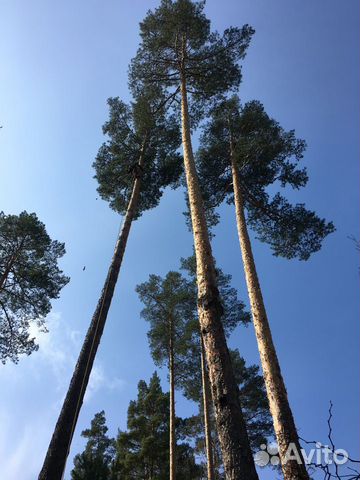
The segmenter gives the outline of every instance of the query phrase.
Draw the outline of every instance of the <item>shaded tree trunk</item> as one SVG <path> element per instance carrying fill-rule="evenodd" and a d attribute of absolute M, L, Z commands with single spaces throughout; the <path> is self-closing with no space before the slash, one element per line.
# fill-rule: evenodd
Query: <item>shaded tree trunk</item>
<path fill-rule="evenodd" d="M 204 343 L 211 387 L 217 428 L 227 480 L 253 480 L 258 479 L 250 447 L 248 436 L 239 401 L 238 390 L 234 375 L 223 329 L 221 319 L 223 311 L 217 286 L 215 269 L 205 216 L 205 212 L 195 165 L 191 141 L 185 72 L 183 70 L 181 82 L 182 137 L 184 156 L 184 163 L 187 185 L 197 266 L 198 310 L 201 333 Z"/>
<path fill-rule="evenodd" d="M 169 353 L 169 368 L 170 390 L 170 419 L 169 454 L 170 457 L 169 462 L 170 467 L 169 476 L 170 480 L 175 480 L 176 476 L 176 445 L 175 416 L 175 377 L 174 354 L 174 341 L 173 322 L 170 318 L 170 330 Z"/>
<path fill-rule="evenodd" d="M 136 214 L 139 199 L 141 184 L 140 176 L 136 176 L 134 181 L 132 193 L 124 219 L 122 228 L 118 238 L 106 280 L 94 314 L 80 353 L 52 438 L 49 445 L 42 469 L 39 475 L 39 480 L 61 480 L 65 467 L 78 417 L 83 401 L 89 378 L 105 324 L 118 277 L 132 222 Z M 146 139 L 145 137 L 138 164 L 138 173 L 142 170 L 145 152 Z"/>
<path fill-rule="evenodd" d="M 289 403 L 285 386 L 273 341 L 257 274 L 244 212 L 244 204 L 239 171 L 233 153 L 233 145 L 231 141 L 231 161 L 237 225 L 241 251 L 254 325 L 268 399 L 276 436 L 282 468 L 285 480 L 310 480 L 301 453 L 297 431 Z M 295 446 L 302 461 L 298 463 L 296 460 L 286 461 L 286 453 L 290 443 Z"/>
<path fill-rule="evenodd" d="M 213 455 L 212 435 L 212 431 L 210 407 L 210 398 L 211 394 L 208 375 L 206 364 L 204 343 L 201 337 L 201 362 L 202 384 L 203 401 L 204 419 L 205 441 L 206 452 L 207 462 L 207 480 L 215 480 L 214 460 Z"/>
<path fill-rule="evenodd" d="M 15 262 L 15 257 L 13 254 L 12 256 L 5 268 L 5 269 L 3 273 L 0 277 L 0 289 L 1 291 L 4 287 L 11 269 Z"/>
<path fill-rule="evenodd" d="M 12 255 L 9 261 L 4 270 L 3 274 L 1 274 L 0 279 L 0 289 L 1 291 L 4 287 L 10 272 L 12 268 L 19 256 L 23 247 L 25 240 L 26 236 L 25 236 L 16 250 Z"/>

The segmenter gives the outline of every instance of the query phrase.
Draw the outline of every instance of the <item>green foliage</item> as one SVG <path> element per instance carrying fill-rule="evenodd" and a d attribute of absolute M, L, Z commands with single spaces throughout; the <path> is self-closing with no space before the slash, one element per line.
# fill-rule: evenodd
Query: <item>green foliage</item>
<path fill-rule="evenodd" d="M 194 321 L 194 313 L 196 310 L 196 295 L 194 295 L 193 283 L 188 281 L 178 272 L 170 271 L 164 279 L 156 275 L 150 275 L 149 280 L 137 286 L 136 289 L 140 299 L 145 306 L 141 313 L 142 317 L 150 323 L 150 329 L 148 335 L 151 353 L 156 364 L 162 366 L 168 359 L 170 338 L 173 334 L 173 346 L 176 366 L 178 356 L 186 355 L 189 325 Z"/>
<path fill-rule="evenodd" d="M 268 243 L 276 256 L 291 258 L 297 257 L 302 260 L 307 260 L 312 253 L 319 250 L 323 239 L 334 230 L 333 224 L 318 217 L 314 212 L 307 210 L 303 204 L 291 205 L 286 198 L 278 192 L 271 195 L 267 189 L 288 186 L 297 189 L 305 186 L 308 179 L 306 170 L 298 167 L 306 146 L 305 142 L 296 138 L 294 130 L 286 131 L 273 119 L 268 116 L 260 102 L 252 101 L 241 106 L 237 97 L 233 97 L 218 104 L 212 111 L 211 119 L 205 126 L 201 139 L 201 144 L 197 157 L 197 161 L 203 194 L 210 210 L 218 205 L 225 199 L 230 203 L 234 203 L 230 154 L 230 142 L 233 142 L 235 156 L 240 175 L 241 186 L 247 213 L 247 223 L 256 232 L 258 240 Z"/>
<path fill-rule="evenodd" d="M 51 300 L 59 297 L 60 290 L 67 284 L 69 280 L 58 267 L 58 261 L 65 253 L 64 244 L 51 239 L 47 233 L 44 224 L 40 222 L 35 213 L 29 214 L 25 211 L 17 215 L 6 215 L 0 211 L 0 359 L 4 364 L 8 359 L 17 362 L 19 355 L 31 353 L 38 348 L 34 338 L 29 337 L 29 329 L 32 322 L 45 330 L 45 318 L 51 309 Z"/>
<path fill-rule="evenodd" d="M 181 436 L 195 442 L 197 454 L 202 454 L 204 446 L 202 412 L 201 358 L 200 335 L 197 311 L 196 261 L 194 256 L 181 260 L 181 268 L 187 276 L 171 271 L 164 278 L 151 274 L 149 280 L 137 286 L 136 290 L 145 306 L 141 313 L 143 317 L 151 325 L 148 334 L 151 352 L 154 360 L 159 366 L 167 365 L 169 354 L 169 340 L 171 335 L 170 318 L 172 323 L 174 338 L 173 342 L 175 366 L 175 385 L 182 390 L 186 398 L 199 404 L 200 414 L 182 421 L 177 427 L 177 433 Z M 235 374 L 240 390 L 241 399 L 251 441 L 254 448 L 259 446 L 259 442 L 272 433 L 271 423 L 263 381 L 256 366 L 246 367 L 243 360 L 235 350 L 232 354 Z M 221 269 L 217 268 L 217 278 L 224 311 L 222 319 L 225 332 L 228 337 L 238 324 L 249 324 L 250 316 L 242 302 L 238 299 L 236 290 L 231 285 L 231 276 L 223 273 Z"/>
<path fill-rule="evenodd" d="M 254 451 L 257 451 L 261 443 L 267 443 L 266 438 L 274 435 L 272 420 L 270 413 L 263 377 L 259 372 L 259 367 L 255 365 L 246 366 L 244 358 L 240 356 L 239 351 L 236 349 L 230 351 L 233 368 L 236 380 L 239 387 L 242 410 L 247 427 L 251 445 Z"/>
<path fill-rule="evenodd" d="M 151 353 L 156 364 L 162 366 L 168 361 L 169 345 L 172 326 L 174 338 L 173 342 L 175 362 L 175 378 L 181 382 L 181 378 L 184 372 L 182 366 L 192 351 L 194 340 L 197 346 L 199 339 L 199 326 L 197 310 L 197 296 L 195 256 L 181 260 L 181 269 L 186 272 L 187 278 L 178 272 L 170 271 L 165 278 L 155 275 L 150 275 L 148 281 L 137 286 L 136 290 L 145 306 L 141 313 L 142 317 L 151 324 L 148 335 Z M 250 322 L 250 316 L 243 303 L 238 299 L 236 290 L 231 285 L 231 276 L 223 273 L 221 269 L 217 269 L 218 286 L 224 312 L 222 319 L 225 332 L 229 335 L 239 323 L 246 324 Z"/>
<path fill-rule="evenodd" d="M 74 461 L 74 468 L 71 472 L 71 476 L 72 480 L 109 480 L 112 478 L 111 468 L 115 454 L 115 441 L 107 436 L 108 429 L 106 425 L 105 412 L 101 411 L 95 415 L 91 423 L 90 429 L 84 430 L 81 434 L 83 437 L 88 439 L 85 449 L 82 453 L 75 456 Z"/>
<path fill-rule="evenodd" d="M 251 320 L 250 312 L 246 311 L 245 304 L 240 300 L 238 298 L 237 290 L 231 286 L 231 275 L 224 273 L 221 268 L 216 267 L 217 285 L 219 290 L 223 308 L 222 323 L 226 334 L 228 337 L 238 324 L 247 325 Z M 195 299 L 197 295 L 196 274 L 196 261 L 195 254 L 185 259 L 181 258 L 181 270 L 184 272 L 191 283 L 192 293 Z M 194 331 L 197 335 L 199 334 L 198 327 L 197 328 L 198 322 L 195 322 L 196 328 Z M 197 311 L 194 309 L 194 315 L 197 319 Z"/>
<path fill-rule="evenodd" d="M 242 410 L 246 424 L 251 447 L 254 454 L 262 443 L 266 444 L 268 439 L 274 436 L 272 421 L 269 409 L 263 377 L 259 374 L 259 367 L 255 365 L 246 366 L 245 360 L 239 354 L 238 350 L 230 350 L 233 369 L 238 386 Z M 182 424 L 182 434 L 184 438 L 192 441 L 197 456 L 206 462 L 205 453 L 205 443 L 201 376 L 200 346 L 194 342 L 192 352 L 182 366 L 182 389 L 185 397 L 199 404 L 199 414 L 193 416 L 184 420 Z M 219 441 L 215 429 L 211 432 L 214 454 L 214 459 L 217 478 L 224 479 L 221 451 Z M 215 426 L 215 418 L 211 409 L 211 424 Z"/>
<path fill-rule="evenodd" d="M 245 361 L 240 355 L 238 350 L 230 350 L 233 368 L 236 380 L 239 387 L 242 410 L 247 427 L 251 445 L 256 450 L 265 438 L 273 434 L 272 425 L 267 399 L 263 377 L 259 374 L 259 367 L 255 365 L 246 366 Z M 199 404 L 201 414 L 202 410 L 202 395 L 200 346 L 199 342 L 194 339 L 187 357 L 184 357 L 181 366 L 181 374 L 179 377 L 178 384 L 187 399 L 191 400 Z M 192 419 L 194 431 L 194 434 L 203 446 L 202 414 L 199 418 Z"/>
<path fill-rule="evenodd" d="M 237 62 L 244 57 L 254 30 L 247 25 L 240 28 L 229 28 L 221 35 L 210 30 L 210 22 L 203 13 L 205 1 L 195 2 L 188 0 L 162 0 L 160 6 L 153 11 L 149 11 L 146 17 L 140 24 L 141 43 L 136 56 L 132 62 L 130 72 L 130 85 L 135 92 L 141 84 L 161 86 L 167 93 L 178 94 L 181 77 L 185 75 L 188 93 L 193 99 L 190 103 L 193 122 L 198 120 L 207 101 L 211 100 L 214 96 L 235 88 L 239 85 L 241 78 L 241 70 Z"/>
<path fill-rule="evenodd" d="M 117 438 L 116 457 L 113 471 L 115 477 L 124 480 L 142 479 L 165 480 L 169 478 L 169 394 L 162 391 L 159 378 L 155 371 L 148 386 L 145 381 L 140 381 L 138 385 L 138 397 L 136 401 L 131 401 L 128 411 L 128 429 L 125 433 L 120 431 Z M 196 465 L 192 449 L 187 443 L 177 443 L 177 480 L 193 480 L 200 479 L 200 468 Z"/>
<path fill-rule="evenodd" d="M 126 211 L 136 175 L 140 175 L 142 180 L 139 203 L 136 216 L 140 216 L 142 212 L 157 206 L 165 187 L 169 186 L 176 187 L 180 175 L 182 171 L 182 159 L 176 151 L 181 143 L 178 124 L 173 116 L 167 116 L 165 111 L 166 101 L 158 90 L 149 89 L 137 98 L 129 107 L 117 97 L 108 99 L 109 111 L 109 120 L 103 125 L 103 133 L 108 136 L 108 140 L 101 146 L 93 165 L 96 172 L 95 178 L 99 181 L 98 191 L 101 197 L 110 202 L 111 208 L 123 215 Z M 144 168 L 138 172 L 137 167 L 142 149 L 144 150 Z"/>

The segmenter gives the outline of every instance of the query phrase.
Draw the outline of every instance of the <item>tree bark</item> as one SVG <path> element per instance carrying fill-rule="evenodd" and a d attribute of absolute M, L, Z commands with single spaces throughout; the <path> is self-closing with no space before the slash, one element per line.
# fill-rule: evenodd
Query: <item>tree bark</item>
<path fill-rule="evenodd" d="M 300 448 L 299 440 L 292 412 L 290 407 L 284 382 L 272 337 L 260 286 L 257 274 L 244 212 L 244 204 L 239 172 L 233 152 L 233 146 L 231 143 L 231 161 L 237 225 L 241 251 L 254 325 L 268 399 L 278 445 L 280 459 L 285 480 L 310 480 L 307 472 Z M 294 445 L 299 453 L 300 462 L 293 460 L 287 461 L 286 453 L 290 444 Z"/>
<path fill-rule="evenodd" d="M 185 73 L 182 71 L 181 86 L 182 138 L 184 157 L 184 163 L 187 185 L 197 266 L 198 304 L 198 310 L 201 333 L 204 343 L 214 406 L 217 429 L 222 452 L 224 467 L 227 480 L 253 480 L 258 479 L 250 447 L 248 436 L 239 401 L 238 390 L 234 376 L 221 320 L 223 310 L 216 281 L 216 275 L 214 261 L 210 244 L 203 203 L 192 149 Z"/>
<path fill-rule="evenodd" d="M 205 441 L 206 452 L 207 462 L 207 480 L 215 480 L 215 474 L 213 453 L 212 436 L 212 430 L 210 408 L 210 398 L 211 394 L 205 356 L 204 342 L 201 337 L 201 362 L 202 384 L 203 401 L 204 419 Z"/>
<path fill-rule="evenodd" d="M 11 269 L 15 263 L 19 256 L 23 247 L 26 237 L 27 236 L 25 236 L 16 250 L 12 255 L 3 273 L 0 277 L 0 289 L 1 291 L 4 287 Z"/>
<path fill-rule="evenodd" d="M 132 223 L 137 211 L 141 185 L 141 177 L 136 175 L 132 192 L 124 219 L 122 228 L 117 241 L 104 286 L 86 336 L 59 416 L 44 462 L 43 466 L 38 478 L 40 480 L 62 480 L 72 439 L 94 361 L 101 338 L 115 288 Z M 144 162 L 146 139 L 145 137 L 140 155 L 138 165 L 141 172 Z"/>
<path fill-rule="evenodd" d="M 11 269 L 15 262 L 15 257 L 13 254 L 12 256 L 4 270 L 3 274 L 1 274 L 0 279 L 0 292 L 4 287 Z"/>
<path fill-rule="evenodd" d="M 175 420 L 175 387 L 174 346 L 174 341 L 173 322 L 174 321 L 170 320 L 170 330 L 169 353 L 169 368 L 170 390 L 170 431 L 169 444 L 170 470 L 169 474 L 170 480 L 175 480 L 176 476 L 176 443 Z"/>

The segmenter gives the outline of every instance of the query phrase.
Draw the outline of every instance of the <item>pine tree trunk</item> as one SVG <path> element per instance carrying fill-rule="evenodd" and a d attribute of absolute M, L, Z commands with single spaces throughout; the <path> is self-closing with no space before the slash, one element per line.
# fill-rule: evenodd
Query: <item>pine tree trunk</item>
<path fill-rule="evenodd" d="M 250 447 L 248 436 L 239 401 L 238 389 L 234 376 L 221 320 L 223 311 L 217 286 L 215 269 L 205 216 L 204 208 L 192 149 L 185 74 L 183 73 L 181 82 L 182 132 L 182 137 L 184 156 L 184 163 L 192 224 L 197 267 L 198 309 L 201 333 L 204 343 L 211 387 L 217 428 L 227 480 L 251 480 L 258 479 Z"/>
<path fill-rule="evenodd" d="M 173 327 L 173 323 L 170 319 L 170 331 L 169 354 L 169 367 L 170 389 L 170 436 L 169 440 L 170 468 L 170 480 L 175 480 L 176 476 L 176 443 L 175 420 L 175 392 L 174 359 L 174 344 Z"/>
<path fill-rule="evenodd" d="M 26 237 L 27 236 L 25 236 L 16 250 L 11 257 L 3 273 L 0 277 L 0 289 L 1 291 L 4 287 L 11 269 L 15 263 L 19 256 L 23 247 Z"/>
<path fill-rule="evenodd" d="M 270 410 L 272 415 L 282 468 L 285 480 L 310 480 L 301 454 L 298 435 L 289 403 L 285 386 L 272 337 L 253 256 L 250 239 L 248 234 L 244 210 L 244 204 L 238 168 L 233 154 L 231 155 L 233 184 L 235 202 L 237 226 L 247 286 L 255 330 Z M 286 453 L 290 444 L 294 445 L 303 461 L 298 463 L 296 460 L 286 461 Z"/>
<path fill-rule="evenodd" d="M 204 344 L 201 337 L 201 361 L 202 383 L 203 402 L 204 418 L 205 442 L 207 462 L 207 480 L 215 480 L 214 460 L 213 455 L 212 435 L 212 431 L 210 409 L 210 398 L 211 394 L 208 375 L 206 364 Z"/>
<path fill-rule="evenodd" d="M 67 456 L 68 456 L 73 435 L 95 357 L 101 338 L 118 277 L 132 222 L 136 214 L 140 194 L 141 180 L 138 175 L 134 181 L 132 193 L 124 219 L 122 228 L 118 238 L 106 280 L 77 362 L 60 414 L 39 476 L 39 480 L 61 480 L 65 469 Z M 138 164 L 140 172 L 143 167 L 146 139 L 143 144 Z"/>
<path fill-rule="evenodd" d="M 0 277 L 0 292 L 4 287 L 6 282 L 9 274 L 12 267 L 15 262 L 15 258 L 14 255 L 13 255 L 5 268 L 4 272 L 3 273 Z"/>

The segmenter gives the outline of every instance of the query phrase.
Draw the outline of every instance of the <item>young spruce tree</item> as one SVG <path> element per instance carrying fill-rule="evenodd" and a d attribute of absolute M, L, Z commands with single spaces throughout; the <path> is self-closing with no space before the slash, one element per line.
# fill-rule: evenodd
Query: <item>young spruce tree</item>
<path fill-rule="evenodd" d="M 252 480 L 258 478 L 253 459 L 238 396 L 238 390 L 232 369 L 231 362 L 221 321 L 223 310 L 217 285 L 215 268 L 205 216 L 205 212 L 196 170 L 191 140 L 191 119 L 199 118 L 208 101 L 213 100 L 215 96 L 239 85 L 241 77 L 241 72 L 237 62 L 243 58 L 253 32 L 249 26 L 227 29 L 222 36 L 215 32 L 210 32 L 210 23 L 204 14 L 204 2 L 193 2 L 189 0 L 162 0 L 160 5 L 154 12 L 150 11 L 140 25 L 141 43 L 130 72 L 132 88 L 136 89 L 143 84 L 159 86 L 175 96 L 181 107 L 182 137 L 184 157 L 184 164 L 194 240 L 197 268 L 198 298 L 199 321 L 206 354 L 217 426 L 227 478 L 231 480 Z"/>
<path fill-rule="evenodd" d="M 40 475 L 38 480 L 61 480 L 72 438 L 97 350 L 103 331 L 122 262 L 132 222 L 148 209 L 153 208 L 158 204 L 164 188 L 176 181 L 181 171 L 180 157 L 176 152 L 180 144 L 178 124 L 173 118 L 166 119 L 165 112 L 167 101 L 172 99 L 162 97 L 159 93 L 149 89 L 137 98 L 136 102 L 129 107 L 117 98 L 109 98 L 110 118 L 103 128 L 104 134 L 108 135 L 108 141 L 102 145 L 94 164 L 99 185 L 99 193 L 104 199 L 109 200 L 112 208 L 124 216 L 122 227 L 117 240 L 105 283 L 81 350 L 48 450 Z"/>
<path fill-rule="evenodd" d="M 140 381 L 138 385 L 138 399 L 130 402 L 128 412 L 127 431 L 119 431 L 116 447 L 116 456 L 112 472 L 114 479 L 129 480 L 137 479 L 146 480 L 169 480 L 169 394 L 162 391 L 159 378 L 155 371 L 148 384 L 144 381 Z M 177 446 L 177 465 L 176 480 L 201 480 L 201 469 L 195 462 L 193 450 L 189 444 L 181 442 Z M 182 421 L 177 418 L 177 423 Z"/>
<path fill-rule="evenodd" d="M 197 160 L 203 190 L 207 205 L 214 207 L 218 205 L 226 198 L 228 203 L 235 203 L 237 226 L 245 274 L 264 378 L 285 480 L 309 480 L 304 461 L 288 460 L 286 454 L 291 443 L 301 452 L 297 433 L 268 320 L 256 268 L 247 226 L 253 228 L 260 240 L 268 243 L 276 256 L 307 260 L 312 253 L 320 249 L 322 240 L 334 230 L 333 224 L 319 218 L 314 212 L 307 210 L 303 204 L 292 205 L 278 192 L 271 197 L 266 188 L 271 185 L 288 186 L 296 189 L 305 186 L 308 178 L 305 169 L 299 169 L 297 164 L 302 157 L 306 142 L 296 139 L 293 131 L 285 132 L 278 123 L 267 115 L 262 105 L 256 101 L 250 102 L 241 107 L 237 97 L 232 97 L 213 108 L 211 119 L 205 127 Z"/>
<path fill-rule="evenodd" d="M 74 467 L 71 473 L 71 480 L 110 480 L 111 476 L 111 470 L 115 455 L 115 440 L 107 436 L 108 427 L 106 425 L 105 412 L 101 411 L 95 415 L 91 422 L 90 428 L 83 431 L 81 434 L 87 441 L 84 451 L 74 457 Z"/>

